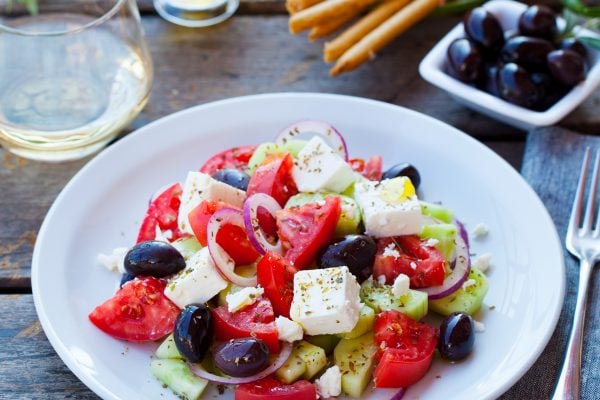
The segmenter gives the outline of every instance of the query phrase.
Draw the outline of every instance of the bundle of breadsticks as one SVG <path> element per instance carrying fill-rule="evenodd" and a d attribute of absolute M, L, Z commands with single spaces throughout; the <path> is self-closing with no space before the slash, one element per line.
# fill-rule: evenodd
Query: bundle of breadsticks
<path fill-rule="evenodd" d="M 286 0 L 286 7 L 290 14 L 289 27 L 291 33 L 296 34 L 309 29 L 308 38 L 313 40 L 330 35 L 353 20 L 358 19 L 354 23 L 349 25 L 342 33 L 324 45 L 324 60 L 328 63 L 336 62 L 329 72 L 333 76 L 353 70 L 368 60 L 373 58 L 377 52 L 405 31 L 428 15 L 439 6 L 441 0 Z"/>

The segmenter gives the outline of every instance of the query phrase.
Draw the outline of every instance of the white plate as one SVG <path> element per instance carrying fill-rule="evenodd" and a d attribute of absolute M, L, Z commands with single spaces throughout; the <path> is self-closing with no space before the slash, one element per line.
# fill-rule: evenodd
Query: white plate
<path fill-rule="evenodd" d="M 120 278 L 97 263 L 98 252 L 108 253 L 115 247 L 132 245 L 150 195 L 164 184 L 184 179 L 187 170 L 196 170 L 211 154 L 229 147 L 271 140 L 285 126 L 300 119 L 311 118 L 330 121 L 345 135 L 352 155 L 364 157 L 381 153 L 387 166 L 404 161 L 416 164 L 422 176 L 421 196 L 431 201 L 442 201 L 472 228 L 476 223 L 485 222 L 491 230 L 486 240 L 474 242 L 474 251 L 493 253 L 493 266 L 489 272 L 490 290 L 478 319 L 485 323 L 486 331 L 477 335 L 474 353 L 464 362 L 453 365 L 437 359 L 426 377 L 408 391 L 408 398 L 435 399 L 478 399 L 495 398 L 516 382 L 540 355 L 554 329 L 562 304 L 564 289 L 563 253 L 553 223 L 539 199 L 517 172 L 498 156 L 480 143 L 452 127 L 416 112 L 380 102 L 344 96 L 316 94 L 271 94 L 230 99 L 196 107 L 161 119 L 129 135 L 99 155 L 81 170 L 62 191 L 48 213 L 39 233 L 32 261 L 32 285 L 36 309 L 45 332 L 57 352 L 70 369 L 90 388 L 105 399 L 176 399 L 174 395 L 159 384 L 149 373 L 150 356 L 157 344 L 132 344 L 113 339 L 92 326 L 86 317 L 92 309 L 113 294 Z M 389 398 L 394 391 L 380 390 L 372 398 Z"/>

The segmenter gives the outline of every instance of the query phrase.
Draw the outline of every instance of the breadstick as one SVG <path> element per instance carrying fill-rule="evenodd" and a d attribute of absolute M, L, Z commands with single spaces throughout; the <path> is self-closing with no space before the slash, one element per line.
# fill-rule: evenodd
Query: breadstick
<path fill-rule="evenodd" d="M 371 5 L 378 0 L 328 0 L 298 12 L 291 16 L 289 22 L 289 28 L 291 33 L 296 34 L 305 30 L 326 22 L 332 19 L 339 18 L 352 14 Z"/>
<path fill-rule="evenodd" d="M 330 72 L 331 76 L 336 76 L 344 72 L 350 71 L 356 68 L 366 61 L 374 57 L 375 53 L 412 26 L 424 18 L 439 6 L 439 0 L 414 0 L 372 31 L 342 55 Z"/>
<path fill-rule="evenodd" d="M 308 40 L 313 41 L 319 38 L 327 36 L 337 30 L 342 26 L 356 17 L 360 13 L 360 9 L 354 14 L 349 14 L 345 16 L 336 18 L 322 24 L 313 27 L 310 31 L 308 35 Z"/>
<path fill-rule="evenodd" d="M 310 7 L 323 1 L 324 0 L 287 0 L 286 3 L 286 8 L 290 15 L 298 12 L 302 10 Z"/>
<path fill-rule="evenodd" d="M 346 30 L 332 41 L 325 44 L 324 49 L 324 58 L 325 62 L 330 63 L 337 59 L 347 50 L 391 16 L 411 1 L 409 0 L 389 0 L 379 5 L 368 14 Z"/>

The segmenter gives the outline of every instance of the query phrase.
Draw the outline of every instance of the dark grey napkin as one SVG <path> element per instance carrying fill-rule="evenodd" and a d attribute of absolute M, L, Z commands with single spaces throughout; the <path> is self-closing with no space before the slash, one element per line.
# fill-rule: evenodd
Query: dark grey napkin
<path fill-rule="evenodd" d="M 536 130 L 529 133 L 527 141 L 522 169 L 522 174 L 540 197 L 549 211 L 563 243 L 585 148 L 600 149 L 600 137 L 581 135 L 561 128 L 553 127 Z M 566 273 L 566 295 L 558 324 L 550 341 L 540 357 L 532 367 L 501 399 L 548 399 L 552 394 L 562 363 L 571 325 L 577 291 L 579 265 L 577 260 L 569 255 L 565 249 Z M 600 399 L 600 315 L 599 311 L 600 299 L 600 280 L 596 270 L 590 284 L 586 322 L 582 376 L 581 399 Z"/>

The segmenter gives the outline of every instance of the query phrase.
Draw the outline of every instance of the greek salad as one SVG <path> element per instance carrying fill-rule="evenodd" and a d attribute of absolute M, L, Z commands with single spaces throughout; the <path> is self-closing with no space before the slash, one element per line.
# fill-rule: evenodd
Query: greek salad
<path fill-rule="evenodd" d="M 162 189 L 150 201 L 134 247 L 115 249 L 113 256 L 101 256 L 102 263 L 122 273 L 119 291 L 89 313 L 89 320 L 99 329 L 117 339 L 136 342 L 161 341 L 150 363 L 151 374 L 183 399 L 200 399 L 208 384 L 229 385 L 238 399 L 312 399 L 344 395 L 359 399 L 368 386 L 398 389 L 395 400 L 426 374 L 432 362 L 454 362 L 469 356 L 474 346 L 475 332 L 483 330 L 483 324 L 474 320 L 489 287 L 485 273 L 490 255 L 484 255 L 471 264 L 468 234 L 451 210 L 441 204 L 423 201 L 418 194 L 421 178 L 416 166 L 402 162 L 383 171 L 382 157 L 350 158 L 343 136 L 330 124 L 320 121 L 302 121 L 284 129 L 272 142 L 232 148 L 214 155 L 197 170 L 189 172 L 185 180 Z M 423 322 L 429 312 L 443 316 L 441 323 Z M 480 223 L 474 231 L 475 238 L 487 235 L 486 227 Z"/>

